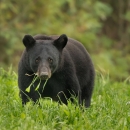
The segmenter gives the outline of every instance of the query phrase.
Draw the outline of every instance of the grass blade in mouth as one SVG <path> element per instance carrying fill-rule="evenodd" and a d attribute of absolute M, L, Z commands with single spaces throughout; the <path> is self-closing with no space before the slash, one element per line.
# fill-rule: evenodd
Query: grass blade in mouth
<path fill-rule="evenodd" d="M 34 87 L 35 91 L 37 91 L 39 94 L 41 98 L 41 94 L 42 93 L 43 93 L 44 89 L 49 78 L 45 80 L 44 85 L 43 83 L 43 88 L 41 93 L 38 91 L 39 87 L 40 87 L 41 83 L 42 80 L 38 77 L 38 74 L 37 73 L 29 74 L 26 73 L 25 75 L 28 76 L 33 76 L 34 75 L 33 79 L 29 86 L 24 90 L 29 93 L 30 93 L 32 85 Z M 35 81 L 39 78 L 39 82 L 37 86 L 35 87 L 34 85 Z M 30 98 L 25 92 L 21 90 L 28 98 L 29 100 Z"/>
<path fill-rule="evenodd" d="M 46 84 L 48 80 L 47 78 L 43 86 L 42 92 L 43 92 Z"/>
<path fill-rule="evenodd" d="M 26 74 L 28 73 L 24 74 L 27 76 L 31 76 L 36 75 L 35 73 L 31 74 Z"/>
<path fill-rule="evenodd" d="M 37 74 L 36 77 L 35 75 L 30 85 L 29 84 L 29 88 L 28 86 L 25 91 L 30 92 L 31 87 L 37 79 L 38 78 Z"/>
<path fill-rule="evenodd" d="M 25 91 L 28 92 L 30 92 L 31 87 L 38 78 L 37 74 L 33 73 L 35 74 L 29 75 L 30 74 L 26 74 L 24 75 L 31 76 L 35 75 L 30 85 L 27 87 Z M 41 83 L 41 78 L 40 81 L 36 88 L 35 89 L 36 92 L 39 88 Z M 47 78 L 43 86 L 42 93 L 48 80 Z"/>
<path fill-rule="evenodd" d="M 40 81 L 36 88 L 35 89 L 36 92 L 38 90 L 41 83 L 41 78 Z"/>

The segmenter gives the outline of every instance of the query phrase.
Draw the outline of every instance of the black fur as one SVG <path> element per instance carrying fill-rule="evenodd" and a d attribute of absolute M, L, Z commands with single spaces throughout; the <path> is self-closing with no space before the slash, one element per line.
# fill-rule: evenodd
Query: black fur
<path fill-rule="evenodd" d="M 67 36 L 63 34 L 64 35 L 58 36 L 51 36 L 37 35 L 33 37 L 29 35 L 25 35 L 23 39 L 23 44 L 24 44 L 26 48 L 23 53 L 20 60 L 18 68 L 18 83 L 22 100 L 22 104 L 26 104 L 27 100 L 28 102 L 28 97 L 32 99 L 35 103 L 40 97 L 51 97 L 54 101 L 59 101 L 59 97 L 63 103 L 67 104 L 67 99 L 71 98 L 72 94 L 73 94 L 78 97 L 79 101 L 80 102 L 78 103 L 83 105 L 83 101 L 86 107 L 89 107 L 91 102 L 91 98 L 94 85 L 94 78 L 95 74 L 93 64 L 90 57 L 88 53 L 81 43 L 73 39 L 69 38 L 67 38 Z M 38 84 L 40 80 L 38 79 L 31 87 L 30 93 L 26 91 L 26 89 L 31 83 L 34 77 L 33 73 L 38 74 L 38 75 L 42 80 L 41 84 L 37 91 L 35 89 Z M 42 91 L 44 83 L 46 78 L 49 78 L 43 92 Z"/>

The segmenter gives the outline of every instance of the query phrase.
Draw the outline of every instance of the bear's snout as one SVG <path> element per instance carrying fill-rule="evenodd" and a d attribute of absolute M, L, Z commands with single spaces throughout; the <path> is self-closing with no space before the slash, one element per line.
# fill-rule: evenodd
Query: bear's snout
<path fill-rule="evenodd" d="M 44 68 L 40 69 L 38 75 L 40 79 L 45 80 L 50 78 L 51 77 L 51 73 L 50 69 L 46 68 L 48 67 L 42 67 Z"/>

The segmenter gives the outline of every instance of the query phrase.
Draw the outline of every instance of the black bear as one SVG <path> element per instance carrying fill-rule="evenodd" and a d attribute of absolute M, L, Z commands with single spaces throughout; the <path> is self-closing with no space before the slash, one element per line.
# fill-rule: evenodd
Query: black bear
<path fill-rule="evenodd" d="M 70 97 L 74 96 L 78 97 L 78 101 L 80 105 L 85 105 L 85 107 L 90 107 L 92 93 L 94 86 L 94 81 L 95 73 L 93 64 L 91 59 L 88 53 L 81 43 L 71 38 L 69 38 L 64 34 L 60 35 L 62 36 L 55 36 L 37 35 L 33 37 L 30 35 L 25 35 L 23 39 L 23 43 L 26 49 L 24 51 L 21 57 L 18 68 L 18 82 L 20 93 L 20 95 L 22 99 L 22 103 L 23 105 L 31 99 L 35 102 L 41 97 L 43 98 L 45 97 L 49 97 L 53 99 L 55 101 L 59 101 L 65 103 L 63 104 L 67 104 L 67 100 L 70 99 L 73 103 L 73 98 Z"/>

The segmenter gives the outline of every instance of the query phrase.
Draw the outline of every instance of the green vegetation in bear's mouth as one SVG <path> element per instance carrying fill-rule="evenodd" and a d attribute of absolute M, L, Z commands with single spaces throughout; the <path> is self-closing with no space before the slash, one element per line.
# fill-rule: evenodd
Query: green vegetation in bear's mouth
<path fill-rule="evenodd" d="M 31 83 L 26 89 L 25 91 L 30 92 L 31 87 L 35 82 L 38 78 L 38 77 L 39 76 L 35 75 Z"/>
<path fill-rule="evenodd" d="M 43 92 L 45 87 L 48 80 L 49 79 L 46 79 L 44 84 L 43 87 L 42 92 Z"/>
<path fill-rule="evenodd" d="M 31 87 L 35 82 L 38 78 L 39 80 L 39 82 L 35 89 L 35 91 L 38 91 L 39 88 L 41 83 L 41 79 L 37 76 L 38 75 L 34 73 L 33 75 L 25 74 L 25 75 L 29 76 L 33 76 L 34 74 L 34 77 L 31 83 L 26 89 L 25 91 L 28 92 L 30 92 Z M 48 80 L 49 79 L 46 79 L 44 84 L 43 87 L 42 92 L 43 92 L 45 87 Z"/>

